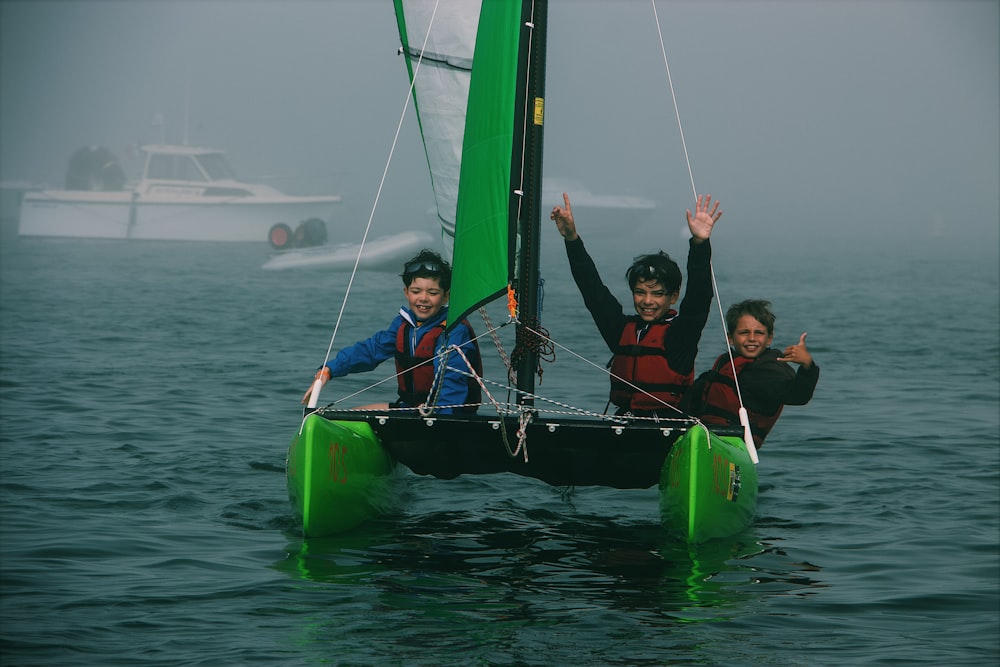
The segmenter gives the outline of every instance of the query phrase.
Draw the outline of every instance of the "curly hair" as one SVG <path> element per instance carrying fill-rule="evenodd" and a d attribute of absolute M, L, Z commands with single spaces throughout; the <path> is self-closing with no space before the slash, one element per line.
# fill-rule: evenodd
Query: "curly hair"
<path fill-rule="evenodd" d="M 405 286 L 409 286 L 415 278 L 435 278 L 439 280 L 440 287 L 446 292 L 450 290 L 452 275 L 452 269 L 449 263 L 441 257 L 439 253 L 425 248 L 404 264 L 404 270 L 400 275 Z"/>
<path fill-rule="evenodd" d="M 634 262 L 625 275 L 630 288 L 634 290 L 636 285 L 639 281 L 656 280 L 669 293 L 679 292 L 682 281 L 681 270 L 675 261 L 664 251 L 636 257 Z"/>

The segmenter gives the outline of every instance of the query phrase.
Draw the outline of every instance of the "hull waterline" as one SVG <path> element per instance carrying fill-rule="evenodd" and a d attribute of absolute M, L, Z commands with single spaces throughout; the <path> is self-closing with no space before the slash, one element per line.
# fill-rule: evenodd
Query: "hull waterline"
<path fill-rule="evenodd" d="M 129 192 L 43 191 L 27 193 L 21 203 L 19 227 L 19 235 L 29 237 L 51 237 L 198 241 L 267 242 L 270 228 L 281 221 L 293 228 L 305 219 L 318 218 L 328 222 L 340 197 L 283 197 L 261 198 L 207 197 L 194 199 L 179 197 L 135 197 Z"/>
<path fill-rule="evenodd" d="M 286 483 L 293 510 L 302 523 L 304 537 L 317 537 L 334 535 L 351 529 L 387 511 L 391 504 L 391 482 L 396 464 L 382 447 L 366 423 L 333 422 L 311 414 L 305 420 L 289 447 L 286 465 Z"/>

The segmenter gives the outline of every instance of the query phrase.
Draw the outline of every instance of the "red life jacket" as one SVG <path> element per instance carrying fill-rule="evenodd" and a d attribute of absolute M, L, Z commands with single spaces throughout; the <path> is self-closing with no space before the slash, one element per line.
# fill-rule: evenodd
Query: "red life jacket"
<path fill-rule="evenodd" d="M 446 322 L 439 323 L 421 337 L 412 353 L 408 352 L 410 336 L 413 326 L 405 320 L 397 331 L 395 356 L 399 397 L 402 402 L 410 406 L 417 406 L 426 403 L 434 380 L 434 364 L 430 361 L 434 358 L 438 338 L 445 330 Z M 466 377 L 468 388 L 468 394 L 465 402 L 473 405 L 459 409 L 463 412 L 476 412 L 481 399 L 481 387 L 474 378 Z M 482 367 L 478 344 L 474 341 L 475 335 L 470 324 L 465 320 L 461 320 L 470 331 L 470 336 L 473 340 L 474 353 L 466 355 L 473 366 L 477 375 L 482 375 Z"/>
<path fill-rule="evenodd" d="M 636 410 L 655 410 L 664 408 L 664 403 L 675 406 L 679 403 L 684 390 L 693 383 L 694 371 L 681 375 L 669 366 L 664 345 L 665 337 L 671 322 L 662 322 L 650 324 L 644 336 L 637 341 L 638 319 L 630 319 L 623 329 L 616 351 L 611 363 L 611 401 L 621 409 Z M 634 385 L 644 391 L 638 391 L 630 385 Z"/>
<path fill-rule="evenodd" d="M 723 354 L 715 362 L 711 371 L 707 372 L 705 385 L 700 397 L 700 417 L 705 423 L 740 425 L 738 412 L 740 406 L 736 389 L 735 379 L 757 360 L 739 356 L 734 357 L 735 369 L 730 363 L 728 354 Z M 775 414 L 767 415 L 748 410 L 748 418 L 755 443 L 758 448 L 762 445 L 764 439 L 780 416 L 783 406 L 779 406 Z"/>

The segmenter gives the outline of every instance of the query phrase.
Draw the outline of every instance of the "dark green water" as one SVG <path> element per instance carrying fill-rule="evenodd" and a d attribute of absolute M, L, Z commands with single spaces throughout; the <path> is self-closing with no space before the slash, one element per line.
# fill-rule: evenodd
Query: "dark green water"
<path fill-rule="evenodd" d="M 299 398 L 324 355 L 347 282 L 344 274 L 260 271 L 267 250 L 248 246 L 19 239 L 7 233 L 0 251 L 0 566 L 0 662 L 6 665 L 720 665 L 995 664 L 1000 655 L 1000 618 L 998 269 L 995 248 L 931 249 L 888 257 L 876 248 L 832 255 L 824 249 L 730 262 L 739 249 L 716 245 L 717 270 L 724 303 L 752 296 L 770 297 L 779 315 L 776 344 L 788 344 L 804 330 L 823 374 L 812 404 L 787 410 L 761 453 L 761 497 L 756 524 L 742 535 L 693 548 L 672 541 L 659 529 L 656 492 L 553 488 L 512 475 L 439 481 L 406 474 L 400 481 L 396 512 L 345 537 L 303 541 L 288 506 L 283 474 L 285 450 L 300 418 Z M 547 329 L 561 343 L 603 365 L 607 358 L 557 250 L 547 258 Z M 342 345 L 385 325 L 400 303 L 398 278 L 385 272 L 360 275 L 339 338 Z M 601 410 L 607 381 L 584 379 L 589 369 L 564 352 L 546 370 L 540 392 Z M 326 399 L 361 388 L 381 377 L 348 378 L 328 387 Z M 709 322 L 699 368 L 722 350 L 716 324 Z M 618 281 L 625 266 L 616 257 L 606 276 Z"/>

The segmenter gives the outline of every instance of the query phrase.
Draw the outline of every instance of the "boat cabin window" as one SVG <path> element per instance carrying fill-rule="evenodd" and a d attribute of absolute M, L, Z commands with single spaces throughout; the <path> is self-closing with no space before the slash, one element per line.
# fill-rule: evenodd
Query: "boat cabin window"
<path fill-rule="evenodd" d="M 192 181 L 206 181 L 205 176 L 191 156 L 154 154 L 150 156 L 147 171 L 147 178 L 154 179 Z"/>
<path fill-rule="evenodd" d="M 225 157 L 222 153 L 201 154 L 198 159 L 202 167 L 209 176 L 210 180 L 236 180 L 236 175 Z"/>

